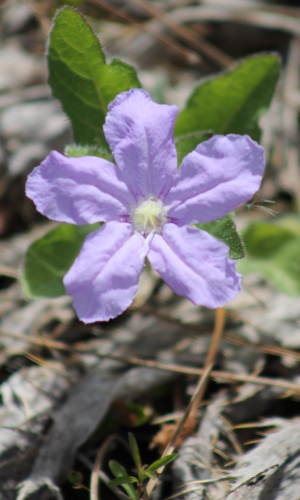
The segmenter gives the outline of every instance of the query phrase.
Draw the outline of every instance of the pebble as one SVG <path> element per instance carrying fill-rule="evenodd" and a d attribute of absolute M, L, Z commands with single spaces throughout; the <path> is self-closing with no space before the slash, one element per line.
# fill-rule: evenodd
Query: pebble
<path fill-rule="evenodd" d="M 23 30 L 33 17 L 33 13 L 29 5 L 26 5 L 26 3 L 19 0 L 6 0 L 2 7 L 2 22 L 3 30 L 6 35 L 10 35 L 18 33 Z"/>
<path fill-rule="evenodd" d="M 28 85 L 36 80 L 40 80 L 44 70 L 44 63 L 40 60 L 22 49 L 11 44 L 7 43 L 0 48 L 0 92 L 2 92 Z"/>

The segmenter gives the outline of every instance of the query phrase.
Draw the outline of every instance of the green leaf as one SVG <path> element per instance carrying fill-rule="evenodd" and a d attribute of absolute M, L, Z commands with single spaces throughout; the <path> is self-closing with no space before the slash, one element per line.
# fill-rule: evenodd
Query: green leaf
<path fill-rule="evenodd" d="M 300 214 L 294 214 L 288 213 L 288 214 L 280 216 L 281 217 L 276 220 L 276 224 L 287 229 L 297 236 L 300 236 Z"/>
<path fill-rule="evenodd" d="M 107 484 L 110 486 L 117 486 L 127 484 L 135 483 L 138 481 L 136 477 L 125 475 L 123 476 L 119 476 L 113 480 L 112 480 Z"/>
<path fill-rule="evenodd" d="M 78 254 L 85 238 L 89 233 L 100 226 L 96 224 L 81 226 L 80 227 L 70 224 L 64 224 L 52 230 L 42 237 L 34 242 L 28 249 L 25 260 L 25 265 L 22 280 L 23 291 L 27 296 L 40 298 L 45 297 L 53 298 L 66 294 L 62 279 L 71 266 Z"/>
<path fill-rule="evenodd" d="M 195 149 L 197 145 L 204 141 L 209 139 L 213 135 L 208 132 L 192 132 L 194 133 L 189 133 L 181 136 L 175 139 L 175 143 L 177 152 L 177 157 L 178 167 L 181 164 L 182 160 L 187 154 Z"/>
<path fill-rule="evenodd" d="M 109 467 L 111 471 L 114 475 L 116 477 L 124 477 L 122 476 L 128 475 L 126 470 L 118 461 L 114 460 L 110 460 L 109 463 Z"/>
<path fill-rule="evenodd" d="M 231 214 L 229 214 L 224 217 L 215 221 L 209 223 L 201 224 L 196 224 L 196 228 L 197 227 L 206 231 L 216 238 L 226 243 L 229 248 L 229 257 L 233 259 L 241 259 L 244 255 L 244 251 L 242 242 L 240 237 L 237 232 L 236 227 Z"/>
<path fill-rule="evenodd" d="M 126 476 L 129 477 L 126 470 L 120 463 L 115 460 L 110 460 L 108 464 L 111 471 L 113 475 L 117 478 L 122 478 Z M 126 492 L 131 500 L 138 500 L 138 496 L 137 493 L 134 488 L 130 482 L 128 483 L 121 484 L 122 487 Z"/>
<path fill-rule="evenodd" d="M 259 55 L 244 60 L 232 70 L 222 75 L 205 81 L 199 84 L 194 91 L 188 101 L 185 109 L 179 113 L 175 128 L 175 136 L 180 137 L 192 133 L 207 131 L 211 131 L 216 134 L 226 134 L 231 133 L 248 134 L 258 142 L 262 133 L 258 123 L 259 119 L 269 106 L 279 78 L 280 71 L 279 58 L 274 55 Z"/>
<path fill-rule="evenodd" d="M 62 8 L 55 18 L 50 36 L 48 52 L 49 82 L 54 96 L 59 99 L 64 110 L 70 119 L 73 127 L 75 142 L 83 144 L 106 144 L 102 128 L 109 103 L 114 99 L 116 95 L 133 87 L 140 87 L 140 83 L 137 77 L 135 69 L 129 65 L 119 60 L 113 60 L 111 64 L 106 64 L 105 57 L 99 42 L 92 30 L 80 14 L 69 8 Z"/>
<path fill-rule="evenodd" d="M 258 221 L 250 223 L 243 233 L 243 237 L 246 248 L 247 255 L 257 258 L 264 258 L 268 259 L 273 255 L 289 241 L 294 239 L 294 234 L 288 229 L 275 224 Z"/>
<path fill-rule="evenodd" d="M 292 229 L 285 227 L 281 219 L 276 223 L 254 222 L 250 224 L 243 234 L 244 241 L 246 249 L 246 258 L 238 264 L 238 270 L 244 274 L 255 272 L 259 272 L 275 286 L 281 291 L 289 295 L 300 295 L 300 238 L 299 233 L 300 223 L 298 229 L 294 225 Z"/>
<path fill-rule="evenodd" d="M 165 466 L 174 460 L 177 456 L 176 452 L 165 456 L 157 460 L 151 464 L 147 467 L 146 471 L 151 472 L 156 471 L 163 466 Z"/>
<path fill-rule="evenodd" d="M 135 438 L 131 432 L 129 432 L 128 435 L 129 442 L 133 458 L 134 461 L 137 469 L 138 469 L 138 471 L 142 468 L 142 464 L 140 455 L 137 442 Z"/>

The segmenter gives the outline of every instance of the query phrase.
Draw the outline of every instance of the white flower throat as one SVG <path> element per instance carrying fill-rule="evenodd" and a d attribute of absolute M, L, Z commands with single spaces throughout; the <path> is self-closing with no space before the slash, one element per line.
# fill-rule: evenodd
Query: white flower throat
<path fill-rule="evenodd" d="M 163 226 L 167 220 L 166 211 L 161 200 L 150 197 L 149 199 L 142 201 L 133 209 L 132 214 L 132 222 L 136 230 L 143 234 L 148 234 L 152 232 L 160 232 Z"/>

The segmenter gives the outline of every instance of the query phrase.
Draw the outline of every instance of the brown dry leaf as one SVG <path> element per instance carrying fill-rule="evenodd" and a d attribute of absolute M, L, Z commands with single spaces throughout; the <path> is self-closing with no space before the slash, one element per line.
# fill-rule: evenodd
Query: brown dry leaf
<path fill-rule="evenodd" d="M 156 447 L 159 449 L 160 453 L 164 453 L 163 452 L 172 439 L 177 429 L 178 425 L 177 422 L 173 424 L 164 424 L 161 429 L 153 438 L 151 442 L 149 447 L 152 449 Z M 184 426 L 175 444 L 176 449 L 180 447 L 186 438 L 194 433 L 196 428 L 196 421 L 194 417 L 190 416 Z"/>

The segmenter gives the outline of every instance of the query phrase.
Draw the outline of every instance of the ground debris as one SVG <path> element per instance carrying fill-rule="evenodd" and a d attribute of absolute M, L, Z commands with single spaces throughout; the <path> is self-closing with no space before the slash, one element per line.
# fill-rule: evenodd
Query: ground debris
<path fill-rule="evenodd" d="M 51 368 L 38 366 L 25 367 L 13 374 L 1 387 L 0 420 L 1 424 L 0 435 L 0 493 L 6 500 L 14 498 L 15 489 L 19 481 L 29 473 L 33 462 L 43 441 L 43 434 L 51 423 L 53 410 L 59 405 L 62 398 L 73 383 L 75 372 L 67 372 L 62 364 L 53 362 Z"/>
<path fill-rule="evenodd" d="M 107 372 L 100 368 L 88 374 L 74 388 L 66 402 L 57 413 L 53 415 L 54 424 L 48 435 L 47 439 L 41 448 L 34 465 L 32 472 L 29 477 L 21 486 L 18 500 L 25 500 L 33 491 L 38 494 L 42 488 L 57 483 L 71 466 L 77 449 L 83 444 L 101 423 L 113 402 L 117 400 L 124 402 L 137 397 L 145 391 L 149 391 L 155 387 L 165 384 L 174 378 L 172 374 L 145 368 L 136 368 L 123 372 Z"/>
<path fill-rule="evenodd" d="M 265 500 L 298 500 L 300 488 L 300 419 L 293 421 L 282 420 L 279 425 L 277 421 L 278 428 L 270 433 L 252 450 L 240 457 L 232 474 L 237 478 L 231 491 L 226 498 L 229 500 L 238 500 L 242 498 L 256 499 L 261 498 Z"/>

